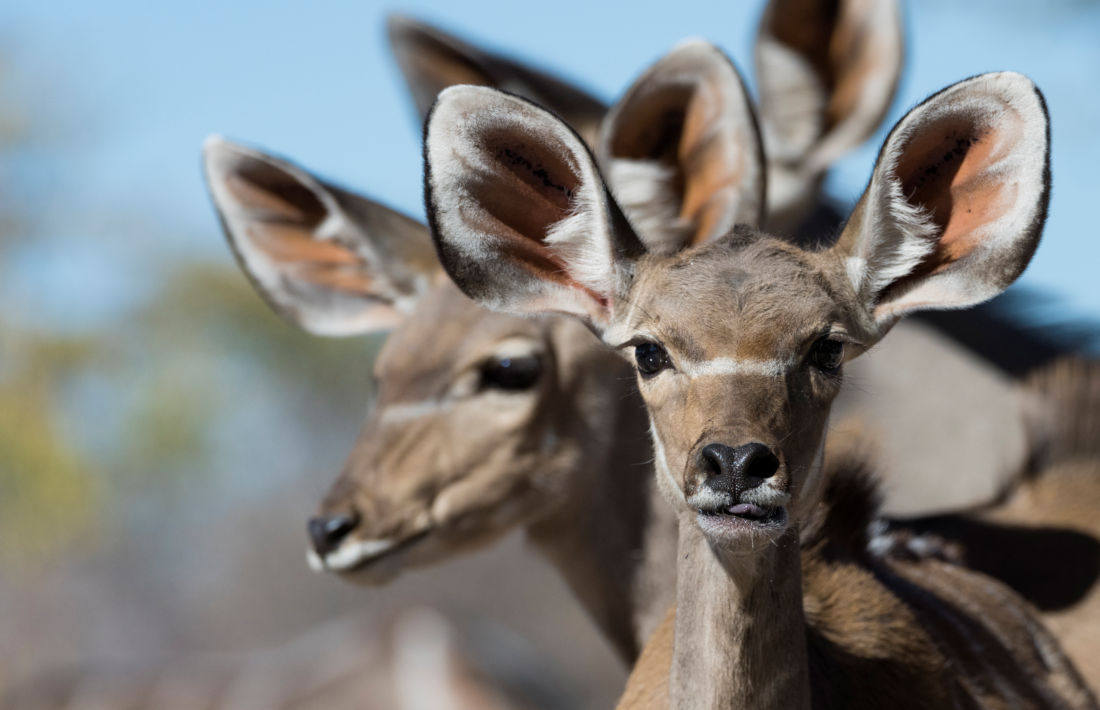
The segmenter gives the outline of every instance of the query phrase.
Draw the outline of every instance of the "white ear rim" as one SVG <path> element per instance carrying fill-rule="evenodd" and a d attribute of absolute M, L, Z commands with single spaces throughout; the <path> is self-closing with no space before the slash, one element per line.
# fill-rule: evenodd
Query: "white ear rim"
<path fill-rule="evenodd" d="M 974 251 L 955 262 L 959 268 L 950 268 L 920 281 L 875 309 L 875 320 L 880 324 L 892 322 L 906 312 L 925 308 L 948 309 L 976 305 L 1000 293 L 1020 275 L 1037 246 L 1049 200 L 1049 121 L 1043 97 L 1031 79 L 1011 71 L 976 76 L 952 85 L 923 102 L 901 119 L 887 138 L 864 198 L 860 229 L 867 237 L 859 239 L 845 266 L 855 291 L 865 298 L 872 298 L 887 286 L 913 271 L 935 246 L 938 231 L 926 210 L 905 200 L 900 182 L 894 173 L 904 148 L 924 126 L 962 112 L 985 118 L 991 124 L 1008 111 L 1019 117 L 1021 130 L 1013 150 L 1006 152 L 987 172 L 1009 175 L 1018 195 L 1035 195 L 1035 199 L 1016 199 L 1014 207 L 980 229 L 988 235 Z M 1004 256 L 1018 249 L 1020 259 L 1013 260 Z M 984 279 L 975 279 L 975 270 L 987 272 Z"/>
<path fill-rule="evenodd" d="M 505 126 L 536 141 L 553 140 L 563 146 L 580 180 L 572 214 L 550 228 L 543 242 L 553 246 L 569 267 L 569 276 L 586 288 L 600 295 L 618 294 L 625 288 L 626 278 L 617 265 L 610 204 L 602 179 L 582 140 L 554 115 L 523 99 L 489 87 L 458 85 L 443 90 L 428 117 L 425 144 L 429 213 L 445 267 L 454 278 L 466 263 L 482 264 L 494 261 L 494 246 L 501 240 L 493 234 L 472 229 L 462 215 L 483 211 L 466 185 L 471 176 L 491 174 L 494 169 L 477 147 L 479 132 L 489 127 Z M 525 314 L 556 312 L 577 315 L 596 327 L 607 325 L 609 314 L 588 295 L 558 283 L 526 281 L 510 286 L 506 293 L 476 292 L 460 276 L 455 280 L 472 298 L 495 310 Z"/>

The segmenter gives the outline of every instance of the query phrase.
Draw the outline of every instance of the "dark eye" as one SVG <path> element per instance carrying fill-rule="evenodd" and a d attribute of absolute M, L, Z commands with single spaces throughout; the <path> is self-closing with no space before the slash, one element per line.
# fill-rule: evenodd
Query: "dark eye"
<path fill-rule="evenodd" d="M 667 353 L 661 346 L 654 343 L 643 343 L 636 346 L 635 351 L 635 357 L 638 370 L 645 376 L 651 376 L 671 366 Z"/>
<path fill-rule="evenodd" d="M 811 362 L 818 368 L 827 373 L 835 372 L 843 362 L 844 350 L 844 345 L 842 341 L 826 337 L 820 339 L 814 343 L 810 355 Z"/>
<path fill-rule="evenodd" d="M 536 383 L 541 373 L 542 365 L 540 357 L 536 355 L 492 358 L 483 364 L 481 368 L 481 389 L 496 389 L 510 391 L 517 391 L 529 389 Z"/>

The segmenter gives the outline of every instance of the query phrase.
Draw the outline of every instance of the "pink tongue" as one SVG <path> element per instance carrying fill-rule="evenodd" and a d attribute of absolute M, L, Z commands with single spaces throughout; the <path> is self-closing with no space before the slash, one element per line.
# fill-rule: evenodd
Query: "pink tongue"
<path fill-rule="evenodd" d="M 729 514 L 747 517 L 762 517 L 765 515 L 765 511 L 761 508 L 755 505 L 747 503 L 742 503 L 730 507 L 726 510 Z"/>

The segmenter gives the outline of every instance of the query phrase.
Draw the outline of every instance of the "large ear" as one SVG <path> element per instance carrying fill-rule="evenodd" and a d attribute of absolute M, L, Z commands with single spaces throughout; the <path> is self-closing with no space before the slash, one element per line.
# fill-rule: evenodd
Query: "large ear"
<path fill-rule="evenodd" d="M 875 132 L 893 100 L 904 56 L 899 0 L 769 0 L 760 23 L 756 45 L 756 72 L 765 145 L 774 174 L 770 176 L 770 208 L 779 222 L 795 222 L 813 203 L 824 171 L 840 156 L 869 138 Z"/>
<path fill-rule="evenodd" d="M 484 87 L 460 86 L 444 90 L 428 118 L 425 145 L 427 210 L 442 262 L 454 281 L 471 297 L 492 308 L 519 313 L 564 313 L 580 317 L 599 333 L 611 322 L 630 283 L 634 261 L 644 251 L 609 195 L 593 159 L 580 137 L 552 114 L 520 98 Z"/>
<path fill-rule="evenodd" d="M 987 300 L 1009 286 L 1027 266 L 1038 244 L 1049 201 L 1049 125 L 1045 103 L 1037 87 L 1023 75 L 1008 72 L 981 75 L 950 86 L 910 111 L 893 129 L 880 152 L 870 183 L 834 248 L 861 303 L 880 333 L 904 313 L 921 309 L 960 308 Z"/>
<path fill-rule="evenodd" d="M 336 336 L 356 335 L 397 325 L 440 269 L 426 226 L 383 206 L 326 184 L 291 163 L 214 136 L 205 141 L 203 155 L 207 182 L 227 238 L 243 270 L 274 310 L 311 333 Z"/>
<path fill-rule="evenodd" d="M 613 193 L 650 251 L 666 253 L 723 236 L 737 224 L 759 225 L 763 215 L 765 183 L 764 156 L 753 110 L 741 78 L 733 64 L 717 47 L 700 40 L 690 40 L 678 46 L 640 76 L 610 111 L 601 130 L 598 152 Z"/>
<path fill-rule="evenodd" d="M 391 47 L 408 85 L 421 118 L 425 117 L 439 92 L 452 85 L 464 84 L 487 86 L 509 91 L 546 107 L 563 118 L 589 142 L 593 140 L 600 121 L 606 111 L 606 105 L 585 91 L 562 80 L 517 62 L 478 48 L 438 28 L 401 15 L 391 15 L 388 21 L 388 30 Z"/>

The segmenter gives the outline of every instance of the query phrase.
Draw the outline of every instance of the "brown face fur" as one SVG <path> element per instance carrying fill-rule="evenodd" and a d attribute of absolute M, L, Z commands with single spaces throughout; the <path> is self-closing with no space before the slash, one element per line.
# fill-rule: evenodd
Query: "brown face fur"
<path fill-rule="evenodd" d="M 608 409 L 600 402 L 617 397 L 617 387 L 584 387 L 587 378 L 626 379 L 625 368 L 576 322 L 550 318 L 528 319 L 493 313 L 474 304 L 449 283 L 430 291 L 407 321 L 389 337 L 374 366 L 379 388 L 377 401 L 342 472 L 319 510 L 322 517 L 348 515 L 358 524 L 323 561 L 311 551 L 313 565 L 348 574 L 355 581 L 379 584 L 407 566 L 423 564 L 489 542 L 520 525 L 550 514 L 572 494 L 570 473 L 598 454 L 600 445 L 612 435 L 581 435 L 581 431 L 602 432 L 597 416 Z M 506 389 L 485 373 L 504 357 L 535 364 L 537 374 L 528 383 Z"/>
<path fill-rule="evenodd" d="M 677 506 L 690 513 L 697 508 L 727 507 L 738 502 L 736 494 L 715 499 L 705 482 L 713 474 L 702 453 L 707 445 L 718 444 L 734 448 L 757 441 L 777 456 L 779 467 L 766 483 L 775 499 L 786 506 L 790 523 L 798 520 L 818 501 L 821 451 L 829 408 L 841 385 L 840 368 L 825 370 L 815 362 L 815 346 L 824 339 L 840 340 L 848 353 L 855 354 L 861 337 L 853 309 L 854 298 L 836 263 L 824 252 L 807 252 L 782 241 L 740 229 L 725 239 L 669 257 L 648 257 L 640 263 L 622 318 L 604 336 L 633 359 L 638 343 L 657 343 L 667 354 L 669 366 L 653 375 L 638 373 L 639 387 L 650 411 L 661 481 Z M 735 547 L 740 539 L 715 531 L 716 535 Z M 771 536 L 781 529 L 761 530 Z"/>

